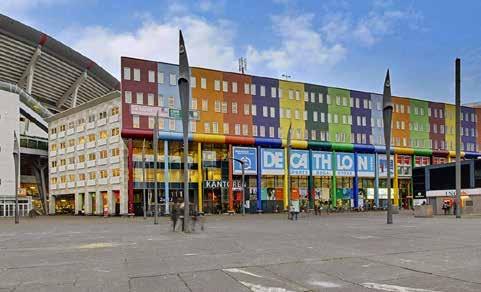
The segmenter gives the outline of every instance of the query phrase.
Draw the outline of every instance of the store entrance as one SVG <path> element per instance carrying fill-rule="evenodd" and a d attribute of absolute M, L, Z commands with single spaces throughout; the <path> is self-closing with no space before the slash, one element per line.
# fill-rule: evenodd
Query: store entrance
<path fill-rule="evenodd" d="M 411 189 L 411 179 L 399 179 L 399 195 L 400 203 L 403 209 L 410 209 L 412 206 L 412 198 L 413 200 Z"/>
<path fill-rule="evenodd" d="M 228 194 L 226 188 L 204 188 L 203 213 L 217 214 L 226 213 L 228 209 Z"/>

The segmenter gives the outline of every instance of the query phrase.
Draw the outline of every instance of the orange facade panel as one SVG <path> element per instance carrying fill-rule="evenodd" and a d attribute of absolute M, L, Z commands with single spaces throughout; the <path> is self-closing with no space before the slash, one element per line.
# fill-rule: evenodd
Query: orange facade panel
<path fill-rule="evenodd" d="M 192 90 L 192 98 L 197 101 L 197 108 L 199 111 L 199 120 L 197 124 L 196 133 L 211 134 L 222 134 L 223 115 L 221 111 L 220 106 L 223 100 L 222 81 L 223 77 L 223 73 L 219 71 L 195 68 L 191 68 L 191 76 L 195 77 L 195 86 Z M 220 86 L 215 83 L 220 81 Z"/>
<path fill-rule="evenodd" d="M 409 128 L 410 118 L 410 109 L 409 111 L 410 104 L 409 99 L 397 97 L 392 96 L 394 106 L 392 122 L 392 136 L 395 146 L 401 146 L 405 147 L 410 145 L 410 132 Z M 404 141 L 406 141 L 406 145 L 402 145 Z M 400 143 L 396 143 L 397 140 Z"/>

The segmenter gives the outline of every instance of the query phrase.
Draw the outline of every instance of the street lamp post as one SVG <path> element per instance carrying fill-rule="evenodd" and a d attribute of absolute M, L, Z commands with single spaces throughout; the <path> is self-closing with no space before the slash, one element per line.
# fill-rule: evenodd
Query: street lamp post
<path fill-rule="evenodd" d="M 15 224 L 19 224 L 19 214 L 18 201 L 18 197 L 20 177 L 20 149 L 17 137 L 17 134 L 14 130 L 14 149 L 13 154 L 14 158 L 15 178 Z"/>
<path fill-rule="evenodd" d="M 455 173 L 456 195 L 456 218 L 461 218 L 461 174 L 460 151 L 460 145 L 461 141 L 460 134 L 460 118 L 461 112 L 460 108 L 461 100 L 461 90 L 460 86 L 461 72 L 461 62 L 458 57 L 455 62 L 455 120 L 456 118 L 455 124 L 456 128 L 455 133 L 456 142 L 455 147 L 456 152 Z"/>
<path fill-rule="evenodd" d="M 228 158 L 239 163 L 240 163 L 242 168 L 241 184 L 242 188 L 242 214 L 244 217 L 245 213 L 245 163 L 243 160 L 231 157 Z"/>
<path fill-rule="evenodd" d="M 393 106 L 391 92 L 389 69 L 388 70 L 385 79 L 383 95 L 383 113 L 384 131 L 385 143 L 386 147 L 387 169 L 387 198 L 388 202 L 387 219 L 387 224 L 392 224 L 393 222 L 392 210 L 391 193 L 391 175 L 390 171 L 391 167 L 390 160 L 391 152 L 390 154 L 391 146 L 391 129 Z"/>

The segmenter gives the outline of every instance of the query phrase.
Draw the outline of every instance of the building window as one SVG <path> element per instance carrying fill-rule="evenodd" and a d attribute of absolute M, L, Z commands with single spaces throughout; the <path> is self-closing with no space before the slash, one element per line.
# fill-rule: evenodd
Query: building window
<path fill-rule="evenodd" d="M 192 98 L 191 101 L 191 109 L 193 110 L 197 110 L 197 100 L 196 98 Z"/>
<path fill-rule="evenodd" d="M 220 80 L 214 80 L 214 90 L 219 91 L 220 91 Z"/>
<path fill-rule="evenodd" d="M 250 109 L 250 105 L 248 104 L 244 104 L 244 115 L 249 115 Z"/>
<path fill-rule="evenodd" d="M 208 111 L 208 100 L 204 99 L 202 101 L 202 111 Z"/>
<path fill-rule="evenodd" d="M 218 113 L 221 112 L 221 102 L 219 100 L 215 100 L 214 104 L 215 106 L 214 110 Z"/>
<path fill-rule="evenodd" d="M 276 115 L 275 114 L 276 110 L 275 112 L 275 107 L 270 107 L 270 116 L 271 118 L 275 118 Z"/>
<path fill-rule="evenodd" d="M 115 177 L 119 177 L 120 175 L 120 169 L 118 168 L 114 168 L 116 169 L 112 169 L 112 176 Z"/>
<path fill-rule="evenodd" d="M 272 98 L 276 98 L 277 96 L 276 88 L 275 87 L 271 87 L 271 96 Z"/>
<path fill-rule="evenodd" d="M 136 68 L 134 68 L 134 81 L 140 81 L 140 69 Z"/>
<path fill-rule="evenodd" d="M 317 111 L 313 111 L 313 120 L 314 122 L 318 122 L 318 112 Z"/>
<path fill-rule="evenodd" d="M 267 106 L 263 106 L 263 117 L 268 117 L 268 107 Z"/>
<path fill-rule="evenodd" d="M 206 89 L 206 78 L 201 78 L 201 87 L 202 89 Z"/>
<path fill-rule="evenodd" d="M 206 133 L 210 133 L 210 123 L 208 122 L 204 122 L 204 132 Z"/>
<path fill-rule="evenodd" d="M 140 126 L 140 117 L 138 115 L 134 115 L 132 116 L 133 120 L 133 128 L 139 128 Z"/>
<path fill-rule="evenodd" d="M 248 83 L 244 83 L 244 94 L 250 94 L 250 84 Z"/>
<path fill-rule="evenodd" d="M 173 119 L 169 119 L 169 130 L 171 131 L 175 131 L 176 129 L 176 121 Z"/>
<path fill-rule="evenodd" d="M 248 126 L 247 124 L 243 124 L 242 127 L 242 132 L 244 136 L 248 136 L 249 135 L 249 131 Z"/>
<path fill-rule="evenodd" d="M 227 102 L 222 102 L 221 105 L 221 112 L 223 113 L 227 113 Z"/>
<path fill-rule="evenodd" d="M 190 125 L 191 129 L 190 127 L 191 132 L 195 133 L 196 131 L 196 121 L 190 121 Z"/>
<path fill-rule="evenodd" d="M 124 67 L 124 80 L 131 80 L 131 69 L 128 67 Z"/>
<path fill-rule="evenodd" d="M 120 134 L 120 129 L 118 128 L 112 128 L 111 131 L 111 135 L 112 137 L 117 136 Z"/>
<path fill-rule="evenodd" d="M 269 137 L 274 138 L 275 136 L 275 128 L 273 127 L 269 127 Z"/>
<path fill-rule="evenodd" d="M 256 106 L 257 105 L 253 104 L 251 106 L 251 112 L 252 116 L 256 116 Z"/>
<path fill-rule="evenodd" d="M 95 142 L 96 140 L 96 135 L 94 134 L 89 134 L 88 137 L 88 142 Z M 61 147 L 60 147 L 62 150 L 62 144 L 61 142 Z"/>
<path fill-rule="evenodd" d="M 256 85 L 255 84 L 251 84 L 251 90 L 250 94 L 252 95 L 256 95 Z"/>
<path fill-rule="evenodd" d="M 157 99 L 157 106 L 162 107 L 164 106 L 164 98 L 162 94 L 158 94 Z"/>
<path fill-rule="evenodd" d="M 120 154 L 120 149 L 118 148 L 115 148 L 111 149 L 111 155 L 112 157 L 119 156 Z"/>
<path fill-rule="evenodd" d="M 298 110 L 297 109 L 294 111 L 295 117 L 295 119 L 298 120 L 300 119 L 300 115 Z"/>
<path fill-rule="evenodd" d="M 257 125 L 252 125 L 252 136 L 258 136 L 258 134 L 257 129 L 258 131 Z"/>
<path fill-rule="evenodd" d="M 99 139 L 106 139 L 108 136 L 108 134 L 106 130 L 103 130 L 99 132 Z"/>
<path fill-rule="evenodd" d="M 233 93 L 237 93 L 238 91 L 237 82 L 232 82 L 232 91 Z"/>
<path fill-rule="evenodd" d="M 260 96 L 265 97 L 265 87 L 266 86 L 262 85 L 260 87 Z"/>
<path fill-rule="evenodd" d="M 222 83 L 223 87 L 223 92 L 228 92 L 228 82 L 227 81 L 223 81 Z"/>
<path fill-rule="evenodd" d="M 149 129 L 153 129 L 155 124 L 155 117 L 149 116 L 148 119 L 148 125 Z"/>
<path fill-rule="evenodd" d="M 171 74 L 173 73 L 169 74 L 170 78 L 169 77 L 170 81 L 170 85 L 172 86 L 174 86 L 178 83 L 177 82 L 176 74 Z"/>
<path fill-rule="evenodd" d="M 232 113 L 237 114 L 238 112 L 237 106 L 237 102 L 232 102 Z"/>
<path fill-rule="evenodd" d="M 153 83 L 155 83 L 155 71 L 153 71 L 149 70 L 148 73 L 148 82 Z"/>
<path fill-rule="evenodd" d="M 287 108 L 288 109 L 285 109 L 286 118 L 290 119 L 291 117 L 291 109 Z"/>
<path fill-rule="evenodd" d="M 260 135 L 261 137 L 265 137 L 265 126 L 260 126 L 260 130 L 258 131 L 260 131 Z"/>
<path fill-rule="evenodd" d="M 325 114 L 326 113 L 322 112 L 320 114 L 320 119 L 322 123 L 325 123 Z"/>
<path fill-rule="evenodd" d="M 227 123 L 223 123 L 223 134 L 228 135 L 229 135 L 229 124 Z"/>
<path fill-rule="evenodd" d="M 149 106 L 153 106 L 154 104 L 154 94 L 150 93 L 148 93 L 148 104 Z"/>
<path fill-rule="evenodd" d="M 235 124 L 235 135 L 240 135 L 240 124 Z"/>
<path fill-rule="evenodd" d="M 102 150 L 100 151 L 99 152 L 99 158 L 102 159 L 106 159 L 108 155 L 107 150 Z"/>
<path fill-rule="evenodd" d="M 212 131 L 214 134 L 218 134 L 218 123 L 216 122 L 212 122 Z"/>
<path fill-rule="evenodd" d="M 114 116 L 119 114 L 119 107 L 117 106 L 115 106 L 111 108 L 111 116 Z"/>
<path fill-rule="evenodd" d="M 195 76 L 191 76 L 190 79 L 190 84 L 191 88 L 196 88 L 196 78 Z"/>
<path fill-rule="evenodd" d="M 331 99 L 330 95 L 326 95 L 326 102 L 329 106 L 331 103 Z"/>
<path fill-rule="evenodd" d="M 142 92 L 138 92 L 136 95 L 136 103 L 140 105 L 144 104 L 143 103 L 143 94 Z"/>
<path fill-rule="evenodd" d="M 162 72 L 158 72 L 157 75 L 158 81 L 157 79 L 158 84 L 164 84 L 164 73 Z"/>
<path fill-rule="evenodd" d="M 91 180 L 95 180 L 96 178 L 96 172 L 95 171 L 87 173 L 89 174 L 89 179 Z"/>
<path fill-rule="evenodd" d="M 130 104 L 132 103 L 132 92 L 130 91 L 125 91 L 124 93 L 125 99 L 125 103 Z"/>

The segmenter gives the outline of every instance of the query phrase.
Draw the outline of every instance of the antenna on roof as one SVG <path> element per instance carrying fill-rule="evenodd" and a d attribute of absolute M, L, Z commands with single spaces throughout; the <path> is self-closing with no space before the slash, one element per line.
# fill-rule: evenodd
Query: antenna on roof
<path fill-rule="evenodd" d="M 242 57 L 238 59 L 239 63 L 239 71 L 241 74 L 245 74 L 245 71 L 247 71 L 247 59 L 243 57 Z"/>

